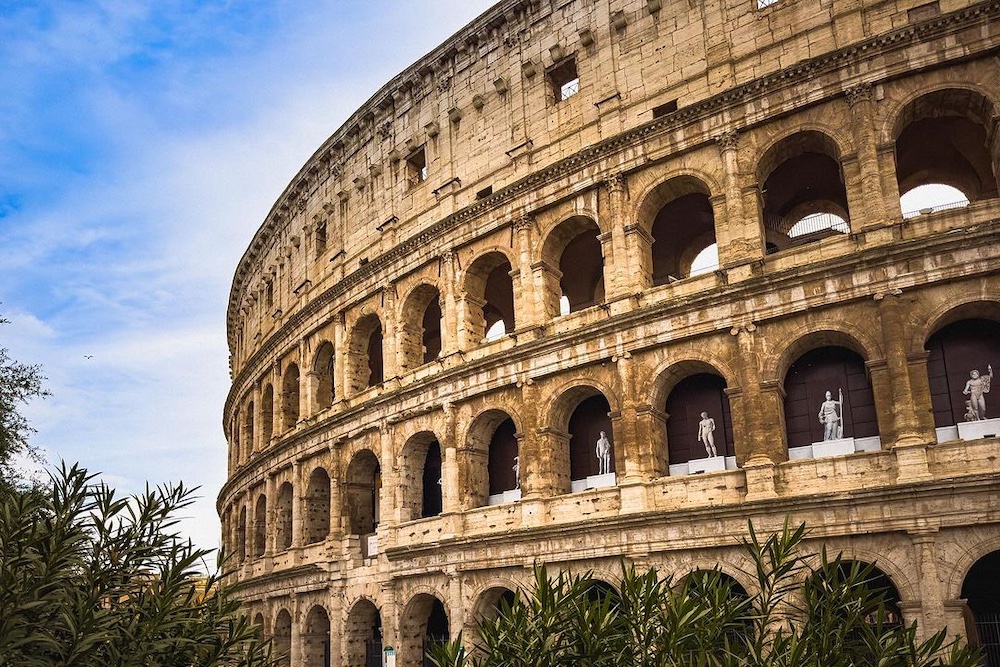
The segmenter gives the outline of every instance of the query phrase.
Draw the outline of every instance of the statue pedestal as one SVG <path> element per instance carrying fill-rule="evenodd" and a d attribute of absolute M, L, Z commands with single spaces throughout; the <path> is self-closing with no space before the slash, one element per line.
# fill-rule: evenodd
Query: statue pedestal
<path fill-rule="evenodd" d="M 592 475 L 580 480 L 571 480 L 571 492 L 574 493 L 596 488 L 612 486 L 616 486 L 616 474 L 612 472 L 600 475 Z"/>
<path fill-rule="evenodd" d="M 488 498 L 488 505 L 498 505 L 519 502 L 521 498 L 521 489 L 514 489 L 491 495 Z"/>
<path fill-rule="evenodd" d="M 693 459 L 683 463 L 669 465 L 668 474 L 671 476 L 677 476 L 737 469 L 736 459 L 733 455 L 729 457 L 718 456 L 698 459 Z"/>
<path fill-rule="evenodd" d="M 939 443 L 952 441 L 960 439 L 957 426 L 947 426 L 935 428 L 936 440 Z"/>
<path fill-rule="evenodd" d="M 958 435 L 961 440 L 973 440 L 990 437 L 997 437 L 1000 433 L 1000 418 L 989 419 L 965 422 L 962 422 L 957 425 Z"/>
<path fill-rule="evenodd" d="M 796 460 L 846 455 L 860 452 L 881 450 L 881 439 L 877 436 L 861 438 L 840 438 L 835 440 L 815 442 L 810 445 L 798 447 L 789 448 L 788 453 L 789 460 Z"/>
<path fill-rule="evenodd" d="M 812 449 L 813 457 L 816 458 L 852 454 L 856 451 L 854 438 L 841 438 L 837 439 L 812 443 Z"/>

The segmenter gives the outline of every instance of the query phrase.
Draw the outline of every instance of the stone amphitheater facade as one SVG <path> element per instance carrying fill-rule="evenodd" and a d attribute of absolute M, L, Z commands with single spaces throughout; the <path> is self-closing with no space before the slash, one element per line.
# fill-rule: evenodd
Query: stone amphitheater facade
<path fill-rule="evenodd" d="M 475 620 L 530 579 L 533 562 L 584 572 L 614 586 L 622 561 L 677 574 L 715 566 L 752 591 L 738 543 L 749 522 L 764 531 L 804 520 L 811 543 L 878 566 L 904 622 L 986 637 L 1000 602 L 1000 393 L 986 393 L 990 364 L 1000 364 L 1000 0 L 503 0 L 381 88 L 300 168 L 269 213 L 237 266 L 227 313 L 233 383 L 224 411 L 230 470 L 217 504 L 249 612 L 296 665 L 369 665 L 391 646 L 400 665 L 420 665 L 423 645 L 446 636 L 474 637 Z M 908 212 L 900 196 L 927 184 L 949 185 L 965 196 Z M 605 462 L 596 454 L 603 431 L 609 451 Z"/>

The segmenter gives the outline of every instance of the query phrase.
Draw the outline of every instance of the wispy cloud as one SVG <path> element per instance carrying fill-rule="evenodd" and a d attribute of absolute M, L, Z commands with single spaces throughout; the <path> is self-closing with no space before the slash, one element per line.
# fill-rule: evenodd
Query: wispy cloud
<path fill-rule="evenodd" d="M 221 409 L 229 384 L 224 324 L 229 285 L 236 263 L 276 197 L 308 156 L 380 85 L 489 6 L 486 0 L 440 0 L 418 3 L 352 0 L 310 4 L 256 0 L 102 0 L 86 3 L 45 0 L 0 8 L 0 204 L 0 312 L 13 321 L 0 329 L 0 342 L 22 361 L 42 363 L 52 395 L 29 406 L 39 442 L 56 459 L 78 460 L 126 491 L 140 491 L 146 483 L 180 479 L 204 489 L 184 527 L 199 545 L 216 546 L 219 530 L 213 500 L 226 475 Z"/>

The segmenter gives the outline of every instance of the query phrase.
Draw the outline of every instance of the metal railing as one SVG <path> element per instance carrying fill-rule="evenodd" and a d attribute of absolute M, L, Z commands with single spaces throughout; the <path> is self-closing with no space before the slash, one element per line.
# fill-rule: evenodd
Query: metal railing
<path fill-rule="evenodd" d="M 926 215 L 942 211 L 967 207 L 970 202 L 966 199 L 950 202 L 914 210 L 903 212 L 903 218 L 906 219 L 917 217 L 921 215 Z"/>
<path fill-rule="evenodd" d="M 983 667 L 1000 667 L 1000 614 L 984 615 L 976 621 L 976 630 L 978 635 L 979 645 L 982 651 L 984 660 Z"/>

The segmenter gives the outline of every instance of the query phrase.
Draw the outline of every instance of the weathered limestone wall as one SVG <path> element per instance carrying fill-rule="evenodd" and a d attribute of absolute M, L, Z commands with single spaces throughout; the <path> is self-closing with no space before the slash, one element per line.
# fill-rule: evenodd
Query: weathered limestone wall
<path fill-rule="evenodd" d="M 785 517 L 810 524 L 813 542 L 879 565 L 896 587 L 904 620 L 964 633 L 962 587 L 970 567 L 1000 547 L 1000 450 L 994 437 L 960 440 L 936 432 L 937 378 L 931 350 L 954 324 L 973 330 L 1000 323 L 1000 66 L 1000 1 L 781 0 L 761 9 L 754 0 L 505 0 L 385 85 L 306 162 L 271 210 L 236 270 L 228 315 L 233 384 L 224 412 L 231 472 L 218 500 L 227 546 L 237 555 L 252 616 L 291 648 L 291 665 L 321 665 L 327 640 L 333 664 L 361 665 L 376 626 L 404 665 L 415 665 L 435 608 L 443 607 L 452 637 L 492 608 L 501 593 L 528 581 L 533 561 L 594 572 L 614 584 L 620 558 L 678 573 L 717 565 L 743 583 L 738 542 L 751 519 L 759 530 L 779 528 Z M 799 409 L 792 380 L 802 361 L 824 353 L 854 358 L 877 439 L 872 449 L 841 456 L 798 458 L 790 434 Z M 670 466 L 687 461 L 666 432 L 686 417 L 665 407 L 691 378 L 716 377 L 728 411 L 730 469 L 682 476 Z M 488 506 L 495 432 L 511 419 L 521 481 L 518 499 Z M 613 484 L 571 493 L 581 438 L 590 458 L 594 442 L 586 428 L 606 430 L 613 441 Z M 899 195 L 921 183 L 949 183 L 966 193 L 968 205 L 905 212 Z M 575 66 L 579 92 L 559 100 L 557 84 Z M 694 256 L 711 245 L 719 261 L 696 271 Z M 608 406 L 581 416 L 580 406 L 597 397 Z"/>

